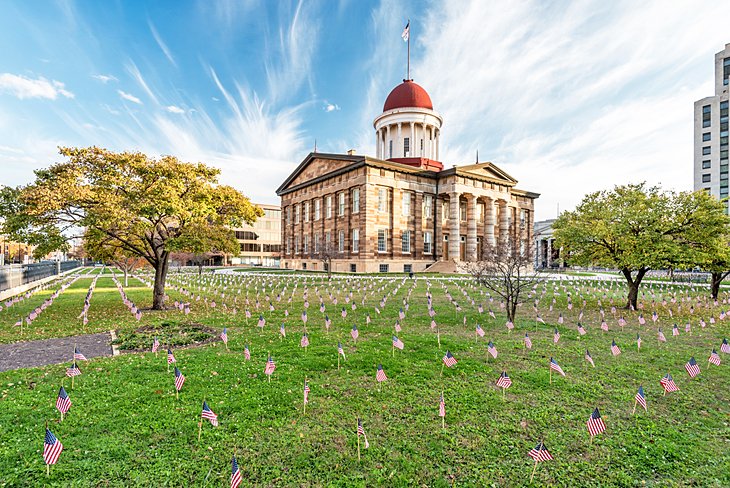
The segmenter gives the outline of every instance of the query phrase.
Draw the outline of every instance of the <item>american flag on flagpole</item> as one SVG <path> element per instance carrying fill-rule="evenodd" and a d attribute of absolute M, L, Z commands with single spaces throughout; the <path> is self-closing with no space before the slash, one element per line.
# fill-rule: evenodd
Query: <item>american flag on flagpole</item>
<path fill-rule="evenodd" d="M 266 364 L 264 372 L 264 374 L 269 375 L 269 376 L 273 374 L 275 370 L 276 366 L 274 361 L 272 357 L 269 354 Z"/>
<path fill-rule="evenodd" d="M 484 337 L 485 333 L 484 331 L 478 323 L 476 326 L 476 334 L 480 337 Z"/>
<path fill-rule="evenodd" d="M 451 353 L 447 350 L 445 355 L 443 356 L 442 360 L 445 365 L 450 368 L 451 367 L 457 364 L 457 361 Z"/>
<path fill-rule="evenodd" d="M 308 398 L 310 390 L 310 388 L 307 381 L 306 380 L 304 384 L 303 395 L 303 402 L 304 404 L 308 404 L 309 403 Z"/>
<path fill-rule="evenodd" d="M 325 326 L 328 330 L 331 325 L 331 321 L 327 314 L 326 316 L 325 314 Z"/>
<path fill-rule="evenodd" d="M 562 369 L 555 360 L 551 356 L 550 360 L 550 364 L 549 365 L 551 370 L 553 370 L 557 372 L 563 376 L 565 376 L 565 374 Z"/>
<path fill-rule="evenodd" d="M 285 338 L 286 336 L 285 325 L 283 322 L 280 326 L 280 330 L 279 331 L 281 336 Z"/>
<path fill-rule="evenodd" d="M 204 399 L 202 410 L 202 414 L 201 415 L 203 419 L 208 419 L 213 426 L 217 426 L 219 425 L 218 421 L 218 417 L 210 408 Z"/>
<path fill-rule="evenodd" d="M 507 330 L 511 330 L 514 329 L 514 325 L 513 322 L 508 320 L 505 325 L 509 329 Z"/>
<path fill-rule="evenodd" d="M 554 344 L 556 344 L 559 342 L 560 338 L 560 334 L 557 328 L 554 329 L 554 333 L 553 340 Z"/>
<path fill-rule="evenodd" d="M 662 328 L 659 328 L 658 333 L 658 341 L 661 342 L 666 342 L 666 338 L 661 329 Z"/>
<path fill-rule="evenodd" d="M 595 408 L 589 418 L 587 422 L 587 427 L 590 435 L 594 436 L 605 431 L 606 427 L 604 422 L 601 417 L 598 408 Z"/>
<path fill-rule="evenodd" d="M 350 333 L 354 341 L 355 340 L 359 337 L 359 332 L 356 325 L 353 325 L 353 326 Z"/>
<path fill-rule="evenodd" d="M 75 347 L 75 349 L 73 357 L 74 360 L 87 360 L 87 358 L 82 354 L 78 348 L 79 347 Z"/>
<path fill-rule="evenodd" d="M 152 352 L 155 353 L 158 351 L 160 344 L 160 343 L 157 337 L 155 337 L 153 343 L 152 348 Z"/>
<path fill-rule="evenodd" d="M 357 429 L 357 435 L 359 436 L 363 436 L 364 440 L 364 448 L 367 449 L 369 448 L 369 443 L 366 435 L 360 418 L 357 419 L 358 424 Z"/>
<path fill-rule="evenodd" d="M 377 382 L 379 383 L 387 380 L 387 376 L 385 374 L 383 369 L 382 364 L 379 364 L 377 368 L 376 377 Z"/>
<path fill-rule="evenodd" d="M 168 347 L 167 356 L 167 363 L 170 364 L 175 363 L 176 361 L 171 349 L 169 348 Z"/>
<path fill-rule="evenodd" d="M 581 323 L 578 323 L 578 331 L 580 335 L 584 335 L 586 334 L 586 330 L 584 328 Z"/>
<path fill-rule="evenodd" d="M 672 335 L 675 336 L 679 336 L 679 330 L 677 324 L 674 324 L 673 326 Z"/>
<path fill-rule="evenodd" d="M 309 345 L 309 341 L 308 336 L 305 331 L 300 341 L 300 347 L 306 347 Z"/>
<path fill-rule="evenodd" d="M 410 30 L 410 21 L 408 21 L 401 35 L 401 36 L 404 41 L 404 42 L 409 40 Z"/>
<path fill-rule="evenodd" d="M 504 389 L 509 388 L 512 384 L 511 378 L 507 375 L 506 371 L 503 371 L 499 377 L 496 383 L 497 386 Z"/>
<path fill-rule="evenodd" d="M 586 348 L 585 357 L 586 361 L 588 361 L 594 368 L 595 366 L 595 365 L 592 357 L 587 349 Z"/>
<path fill-rule="evenodd" d="M 708 357 L 708 362 L 709 362 L 718 366 L 722 363 L 720 357 L 714 348 L 713 349 L 709 358 Z"/>
<path fill-rule="evenodd" d="M 82 374 L 75 361 L 74 361 L 72 365 L 66 370 L 66 375 L 69 377 L 77 376 Z"/>
<path fill-rule="evenodd" d="M 647 411 L 647 405 L 643 388 L 644 387 L 640 386 L 637 393 L 635 397 L 636 402 L 640 405 Z"/>
<path fill-rule="evenodd" d="M 242 477 L 235 455 L 232 458 L 232 472 L 230 480 L 230 488 L 238 488 L 242 481 Z"/>
<path fill-rule="evenodd" d="M 621 354 L 621 351 L 617 344 L 615 342 L 613 339 L 611 347 L 611 351 L 614 356 Z"/>
<path fill-rule="evenodd" d="M 524 341 L 526 349 L 531 349 L 532 347 L 532 343 L 528 333 L 525 333 Z"/>
<path fill-rule="evenodd" d="M 44 443 L 43 458 L 46 464 L 51 465 L 56 463 L 63 449 L 63 445 L 54 435 L 47 427 L 46 430 Z"/>
<path fill-rule="evenodd" d="M 174 371 L 175 375 L 175 382 L 174 380 L 176 391 L 180 391 L 184 383 L 185 379 L 184 375 L 181 372 L 176 366 Z"/>
<path fill-rule="evenodd" d="M 730 345 L 728 342 L 727 338 L 724 338 L 720 348 L 721 352 L 730 354 Z"/>
<path fill-rule="evenodd" d="M 251 359 L 251 355 L 250 352 L 249 347 L 250 346 L 246 345 L 244 347 L 244 356 L 247 361 Z"/>
<path fill-rule="evenodd" d="M 637 334 L 637 349 L 640 349 L 642 341 L 639 334 Z"/>
<path fill-rule="evenodd" d="M 260 314 L 257 325 L 258 327 L 262 328 L 264 327 L 266 322 L 262 314 Z"/>
<path fill-rule="evenodd" d="M 68 395 L 63 386 L 61 386 L 58 395 L 56 403 L 56 407 L 60 413 L 65 414 L 69 409 L 72 403 Z"/>
<path fill-rule="evenodd" d="M 488 344 L 488 351 L 491 356 L 496 359 L 498 353 L 494 344 L 493 344 L 491 340 Z"/>
<path fill-rule="evenodd" d="M 541 462 L 554 459 L 550 454 L 542 441 L 533 448 L 528 452 L 528 456 L 529 456 L 537 462 Z"/>
<path fill-rule="evenodd" d="M 679 391 L 679 389 L 676 385 L 670 373 L 667 373 L 660 381 L 660 383 L 666 392 L 672 392 Z"/>
<path fill-rule="evenodd" d="M 443 392 L 442 392 L 440 397 L 439 406 L 439 416 L 443 418 L 446 415 L 445 410 L 445 404 Z"/>
<path fill-rule="evenodd" d="M 221 338 L 225 345 L 228 341 L 227 331 L 227 329 L 225 326 L 221 334 L 220 335 Z"/>
<path fill-rule="evenodd" d="M 689 361 L 685 364 L 685 368 L 690 377 L 693 378 L 700 374 L 700 369 L 694 357 L 691 357 Z"/>
<path fill-rule="evenodd" d="M 343 349 L 341 342 L 338 341 L 338 354 L 342 355 L 343 359 L 346 359 L 344 350 Z"/>
<path fill-rule="evenodd" d="M 400 349 L 398 350 L 403 350 L 404 348 L 404 344 L 397 336 L 393 336 L 392 340 L 393 346 L 394 347 Z"/>

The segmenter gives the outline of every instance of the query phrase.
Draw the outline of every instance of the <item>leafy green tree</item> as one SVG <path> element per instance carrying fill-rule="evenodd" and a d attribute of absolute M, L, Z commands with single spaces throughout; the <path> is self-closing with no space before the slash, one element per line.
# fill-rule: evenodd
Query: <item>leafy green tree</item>
<path fill-rule="evenodd" d="M 115 247 L 128 257 L 139 257 L 147 261 L 155 271 L 152 309 L 164 309 L 165 285 L 171 251 L 199 251 L 201 246 L 223 250 L 233 249 L 237 245 L 231 227 L 253 222 L 264 213 L 233 187 L 217 184 L 219 170 L 200 163 L 182 162 L 170 155 L 154 159 L 140 153 L 128 152 L 116 153 L 96 147 L 84 148 L 61 148 L 60 152 L 67 160 L 36 171 L 36 180 L 28 186 L 0 190 L 0 216 L 5 218 L 2 231 L 13 237 L 37 246 L 37 254 L 42 255 L 54 250 L 65 248 L 69 239 L 77 237 L 79 231 L 87 247 L 113 256 Z"/>
<path fill-rule="evenodd" d="M 558 245 L 563 247 L 569 263 L 576 265 L 618 268 L 628 284 L 627 306 L 636 308 L 639 286 L 646 273 L 652 269 L 684 269 L 702 265 L 706 260 L 706 249 L 712 246 L 718 236 L 727 235 L 727 218 L 724 214 L 722 204 L 705 192 L 663 192 L 657 187 L 647 187 L 645 183 L 618 186 L 611 190 L 587 194 L 574 211 L 561 214 L 553 226 Z"/>

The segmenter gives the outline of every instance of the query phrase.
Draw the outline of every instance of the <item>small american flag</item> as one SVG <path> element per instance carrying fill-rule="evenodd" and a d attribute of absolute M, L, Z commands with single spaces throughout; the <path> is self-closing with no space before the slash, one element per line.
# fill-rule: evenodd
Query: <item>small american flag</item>
<path fill-rule="evenodd" d="M 652 318 L 653 322 L 656 322 L 658 319 L 658 315 L 656 311 L 655 310 L 652 314 Z"/>
<path fill-rule="evenodd" d="M 594 368 L 595 366 L 593 359 L 588 350 L 586 350 L 585 357 L 586 361 L 588 361 Z"/>
<path fill-rule="evenodd" d="M 331 321 L 327 314 L 326 316 L 325 314 L 325 326 L 328 330 L 331 325 Z"/>
<path fill-rule="evenodd" d="M 700 369 L 694 357 L 691 357 L 689 361 L 685 364 L 685 368 L 690 377 L 693 378 L 700 374 Z"/>
<path fill-rule="evenodd" d="M 558 322 L 559 324 L 563 324 L 564 323 L 564 319 L 562 313 L 560 313 L 558 318 Z"/>
<path fill-rule="evenodd" d="M 496 383 L 497 386 L 504 389 L 509 388 L 512 384 L 511 378 L 507 375 L 506 371 L 503 371 L 499 377 Z"/>
<path fill-rule="evenodd" d="M 727 338 L 724 338 L 720 348 L 722 353 L 723 352 L 726 353 L 730 353 L 730 345 L 728 342 Z"/>
<path fill-rule="evenodd" d="M 617 344 L 615 342 L 613 339 L 611 347 L 611 351 L 614 356 L 621 354 L 621 351 Z"/>
<path fill-rule="evenodd" d="M 157 337 L 155 337 L 153 343 L 152 348 L 152 352 L 155 353 L 158 351 L 160 344 L 160 343 Z"/>
<path fill-rule="evenodd" d="M 536 321 L 541 323 L 545 324 L 545 322 L 538 313 L 536 316 Z"/>
<path fill-rule="evenodd" d="M 261 328 L 263 328 L 264 327 L 266 322 L 262 314 L 260 314 L 257 326 Z"/>
<path fill-rule="evenodd" d="M 63 445 L 51 432 L 47 427 L 46 429 L 44 444 L 43 459 L 47 465 L 51 465 L 56 463 L 63 449 Z"/>
<path fill-rule="evenodd" d="M 73 357 L 74 360 L 87 360 L 87 358 L 82 354 L 78 348 L 79 347 L 75 347 L 75 349 Z"/>
<path fill-rule="evenodd" d="M 387 376 L 385 374 L 382 365 L 383 364 L 379 364 L 377 368 L 376 377 L 377 382 L 382 382 L 387 380 Z"/>
<path fill-rule="evenodd" d="M 223 342 L 226 344 L 228 343 L 227 328 L 224 327 L 224 328 L 220 336 Z"/>
<path fill-rule="evenodd" d="M 606 427 L 603 421 L 599 412 L 598 408 L 595 408 L 589 418 L 587 422 L 587 427 L 590 435 L 593 436 L 605 431 Z"/>
<path fill-rule="evenodd" d="M 360 418 L 358 418 L 357 434 L 359 438 L 359 436 L 363 436 L 365 444 L 364 443 L 364 448 L 367 449 L 369 448 L 369 443 L 366 435 Z"/>
<path fill-rule="evenodd" d="M 249 348 L 247 344 L 244 348 L 244 354 L 245 360 L 250 360 L 251 358 L 250 350 L 249 349 Z"/>
<path fill-rule="evenodd" d="M 498 353 L 494 344 L 490 341 L 488 344 L 488 351 L 491 356 L 496 359 Z"/>
<path fill-rule="evenodd" d="M 512 321 L 507 321 L 506 323 L 506 327 L 510 330 L 514 329 L 514 325 Z"/>
<path fill-rule="evenodd" d="M 344 320 L 347 316 L 347 311 L 345 307 L 342 307 L 341 312 L 341 316 Z"/>
<path fill-rule="evenodd" d="M 553 342 L 556 344 L 559 342 L 560 338 L 560 334 L 556 327 L 554 330 Z"/>
<path fill-rule="evenodd" d="M 666 392 L 672 392 L 679 391 L 679 389 L 676 385 L 670 373 L 666 373 L 668 374 L 660 380 L 660 383 Z"/>
<path fill-rule="evenodd" d="M 181 372 L 176 366 L 174 371 L 175 375 L 175 382 L 174 380 L 176 391 L 180 391 L 184 383 L 185 379 L 184 375 Z"/>
<path fill-rule="evenodd" d="M 643 388 L 643 386 L 640 386 L 637 393 L 635 397 L 636 402 L 640 405 L 647 411 L 647 405 Z"/>
<path fill-rule="evenodd" d="M 170 364 L 175 363 L 176 361 L 171 349 L 169 348 L 168 347 L 167 356 L 167 363 Z"/>
<path fill-rule="evenodd" d="M 708 361 L 709 362 L 718 366 L 722 363 L 720 357 L 714 348 L 713 349 L 709 358 Z"/>
<path fill-rule="evenodd" d="M 566 376 L 562 369 L 555 360 L 551 356 L 550 361 L 550 369 L 555 371 L 562 375 L 562 376 Z"/>
<path fill-rule="evenodd" d="M 529 456 L 537 462 L 541 462 L 554 459 L 550 454 L 547 449 L 544 445 L 542 441 L 541 441 L 532 449 L 528 452 L 528 456 Z"/>
<path fill-rule="evenodd" d="M 285 325 L 283 322 L 280 327 L 280 331 L 279 331 L 281 336 L 285 338 L 286 336 Z"/>
<path fill-rule="evenodd" d="M 359 332 L 356 325 L 353 325 L 352 329 L 350 334 L 355 341 L 358 338 L 359 334 Z"/>
<path fill-rule="evenodd" d="M 309 345 L 309 341 L 308 337 L 306 333 L 304 333 L 300 341 L 300 347 L 305 347 L 305 348 Z"/>
<path fill-rule="evenodd" d="M 400 308 L 399 313 L 399 318 L 400 320 L 404 320 L 405 316 L 405 314 L 402 308 Z"/>
<path fill-rule="evenodd" d="M 484 337 L 485 333 L 484 331 L 478 323 L 476 326 L 476 334 L 480 337 Z"/>
<path fill-rule="evenodd" d="M 530 339 L 528 334 L 526 332 L 524 340 L 525 346 L 527 349 L 531 349 L 532 348 L 532 344 L 531 339 Z"/>
<path fill-rule="evenodd" d="M 210 421 L 213 426 L 219 426 L 217 415 L 211 410 L 206 401 L 204 400 L 202 410 L 202 418 Z"/>
<path fill-rule="evenodd" d="M 674 336 L 679 336 L 679 330 L 677 324 L 674 324 L 672 332 L 673 337 Z"/>
<path fill-rule="evenodd" d="M 268 359 L 265 367 L 264 374 L 271 376 L 274 372 L 276 367 L 274 360 L 269 354 Z"/>
<path fill-rule="evenodd" d="M 63 386 L 61 386 L 58 395 L 56 403 L 56 407 L 60 413 L 65 414 L 69 409 L 72 403 L 65 390 Z"/>
<path fill-rule="evenodd" d="M 447 349 L 446 353 L 442 359 L 443 363 L 449 368 L 457 364 L 457 361 L 451 353 Z"/>
<path fill-rule="evenodd" d="M 658 331 L 658 341 L 661 342 L 666 342 L 666 338 L 661 329 L 661 327 Z"/>
<path fill-rule="evenodd" d="M 81 372 L 76 363 L 74 362 L 68 369 L 67 367 L 66 374 L 69 378 L 70 377 L 81 375 Z"/>
<path fill-rule="evenodd" d="M 496 318 L 495 314 L 491 308 L 488 310 L 488 314 L 489 314 L 491 318 L 496 319 Z"/>
<path fill-rule="evenodd" d="M 344 350 L 343 349 L 341 342 L 338 341 L 338 354 L 342 355 L 343 359 L 346 359 Z"/>
<path fill-rule="evenodd" d="M 238 488 L 242 481 L 242 476 L 236 459 L 234 454 L 232 461 L 232 472 L 230 480 L 230 488 Z"/>
<path fill-rule="evenodd" d="M 608 325 L 606 321 L 604 320 L 602 320 L 601 325 L 600 327 L 602 331 L 608 332 Z"/>
<path fill-rule="evenodd" d="M 404 344 L 397 336 L 393 336 L 392 339 L 393 347 L 400 349 L 398 350 L 403 350 L 404 348 Z"/>
<path fill-rule="evenodd" d="M 642 341 L 639 334 L 637 334 L 637 349 L 640 349 Z"/>
<path fill-rule="evenodd" d="M 584 328 L 581 323 L 578 323 L 578 331 L 580 335 L 584 335 L 586 334 L 586 330 Z"/>
<path fill-rule="evenodd" d="M 304 324 L 306 324 L 308 319 L 306 310 L 302 312 L 301 316 L 301 320 L 302 320 Z"/>
<path fill-rule="evenodd" d="M 305 381 L 304 385 L 303 394 L 303 402 L 304 404 L 308 404 L 309 402 L 308 398 L 310 390 L 310 388 L 308 384 L 309 383 Z"/>
<path fill-rule="evenodd" d="M 644 317 L 643 318 L 643 314 L 639 314 L 638 320 L 640 325 L 645 325 L 646 321 Z"/>
<path fill-rule="evenodd" d="M 445 404 L 443 392 L 440 397 L 439 406 L 439 416 L 441 417 L 445 417 L 446 413 L 445 412 Z"/>

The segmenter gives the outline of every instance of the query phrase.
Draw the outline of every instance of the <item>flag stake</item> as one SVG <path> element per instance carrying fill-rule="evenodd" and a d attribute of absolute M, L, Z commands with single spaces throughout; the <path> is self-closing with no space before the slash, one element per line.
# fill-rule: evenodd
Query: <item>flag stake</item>
<path fill-rule="evenodd" d="M 549 372 L 550 384 L 552 384 L 552 368 L 550 368 Z"/>
<path fill-rule="evenodd" d="M 357 433 L 357 443 L 358 461 L 360 461 L 361 460 L 360 449 L 359 433 Z M 357 427 L 359 428 L 359 421 Z"/>
<path fill-rule="evenodd" d="M 305 416 L 306 414 L 306 406 L 307 402 L 303 400 L 303 412 Z M 306 391 L 307 380 L 306 375 L 304 381 L 304 387 Z"/>
<path fill-rule="evenodd" d="M 201 420 L 197 423 L 199 424 L 198 441 L 199 443 L 201 439 L 202 427 L 202 420 Z"/>
<path fill-rule="evenodd" d="M 535 462 L 533 470 L 531 475 L 530 482 L 532 483 L 536 470 L 538 463 L 538 462 L 536 459 Z"/>
<path fill-rule="evenodd" d="M 636 398 L 633 406 L 632 415 L 635 414 L 637 402 Z"/>

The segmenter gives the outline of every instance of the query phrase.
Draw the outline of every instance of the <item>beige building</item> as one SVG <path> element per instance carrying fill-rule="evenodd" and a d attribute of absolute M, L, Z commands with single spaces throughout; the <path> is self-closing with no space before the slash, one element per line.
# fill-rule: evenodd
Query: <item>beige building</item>
<path fill-rule="evenodd" d="M 231 264 L 249 264 L 273 267 L 279 267 L 281 248 L 281 209 L 278 205 L 256 204 L 264 210 L 264 216 L 259 218 L 253 225 L 245 225 L 240 228 L 234 229 L 236 238 L 240 245 L 239 255 L 231 257 Z"/>
<path fill-rule="evenodd" d="M 532 242 L 534 202 L 538 194 L 516 188 L 517 180 L 493 164 L 486 162 L 443 169 L 443 164 L 439 161 L 442 118 L 434 109 L 426 91 L 411 80 L 406 80 L 392 91 L 386 100 L 383 113 L 375 119 L 376 157 L 354 155 L 310 153 L 278 189 L 282 211 L 282 268 L 324 270 L 330 256 L 333 272 L 403 272 L 431 270 L 452 271 L 460 261 L 473 261 L 479 259 L 483 243 L 495 243 L 501 240 L 518 240 L 527 245 Z"/>

